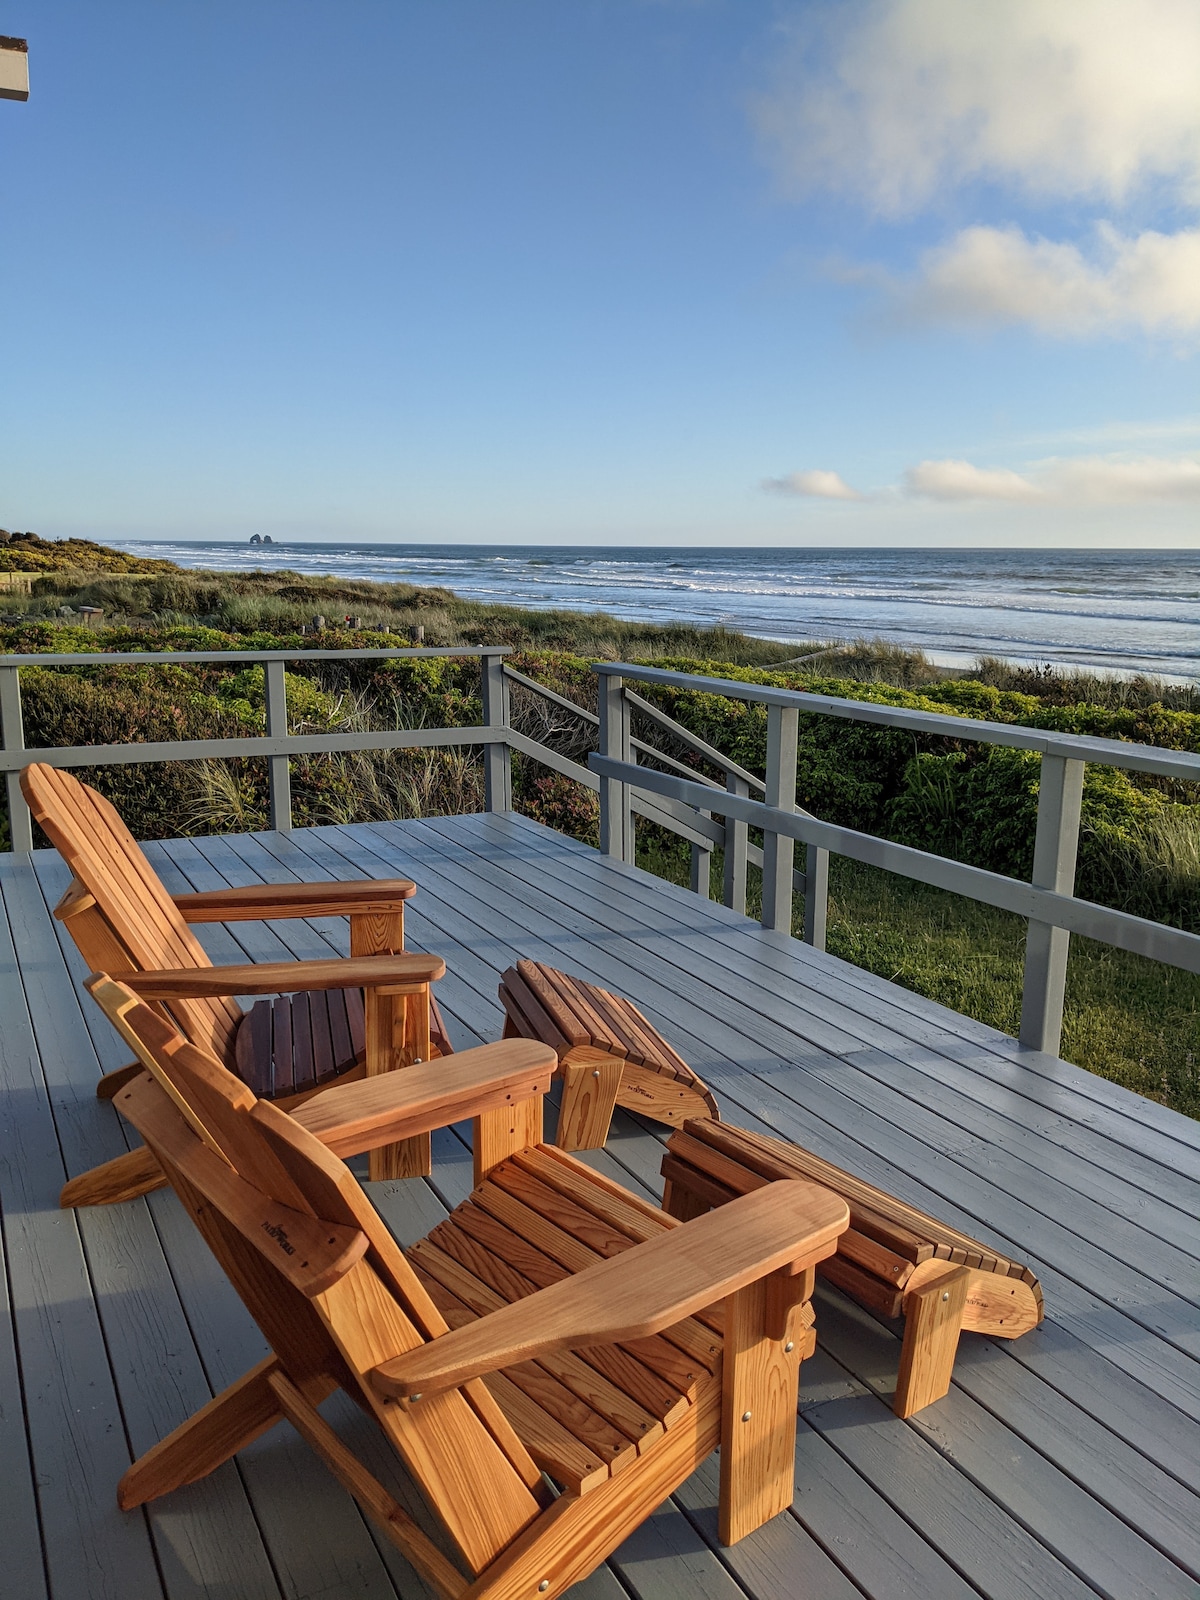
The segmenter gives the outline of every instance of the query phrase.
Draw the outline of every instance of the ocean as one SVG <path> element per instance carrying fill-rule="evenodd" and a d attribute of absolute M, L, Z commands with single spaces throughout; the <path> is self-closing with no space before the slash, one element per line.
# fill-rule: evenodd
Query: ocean
<path fill-rule="evenodd" d="M 255 568 L 446 586 L 465 599 L 536 607 L 604 611 L 627 620 L 721 624 L 761 637 L 796 643 L 878 637 L 921 650 L 940 664 L 967 666 L 983 654 L 1016 661 L 1200 682 L 1200 551 L 658 548 L 301 543 L 252 546 L 238 542 L 112 541 L 136 554 L 165 557 L 185 566 L 235 571 Z"/>

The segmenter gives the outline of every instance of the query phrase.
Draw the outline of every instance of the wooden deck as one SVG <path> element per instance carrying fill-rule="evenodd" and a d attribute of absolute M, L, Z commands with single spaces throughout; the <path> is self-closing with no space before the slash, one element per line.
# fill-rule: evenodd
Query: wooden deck
<path fill-rule="evenodd" d="M 1200 1596 L 1200 1126 L 877 979 L 509 814 L 172 842 L 150 847 L 168 885 L 182 891 L 261 881 L 408 874 L 420 885 L 409 914 L 409 945 L 444 954 L 450 972 L 438 990 L 458 1046 L 499 1036 L 498 975 L 518 954 L 544 959 L 633 997 L 717 1094 L 725 1119 L 788 1136 L 1029 1263 L 1041 1277 L 1049 1316 L 1041 1328 L 1008 1346 L 965 1335 L 950 1395 L 906 1424 L 890 1414 L 896 1335 L 832 1291 L 818 1290 L 819 1354 L 804 1366 L 793 1510 L 732 1550 L 718 1549 L 712 1463 L 574 1594 L 593 1600 L 849 1600 L 860 1594 L 884 1600 L 1068 1600 Z M 126 1147 L 122 1124 L 92 1093 L 97 1075 L 126 1059 L 96 1008 L 78 1003 L 79 964 L 47 912 L 66 884 L 58 858 L 41 852 L 31 862 L 0 856 L 0 1192 L 6 1272 L 0 1276 L 0 1594 L 7 1600 L 307 1600 L 428 1593 L 290 1430 L 280 1427 L 204 1482 L 132 1515 L 116 1511 L 114 1487 L 127 1462 L 261 1356 L 260 1339 L 170 1195 L 76 1215 L 56 1209 L 61 1182 Z M 470 1158 L 458 1131 L 437 1138 L 433 1181 L 377 1186 L 378 1205 L 403 1241 L 420 1236 L 470 1187 Z M 200 929 L 213 957 L 266 959 L 346 948 L 344 924 L 315 922 Z M 631 1184 L 657 1190 L 660 1138 L 621 1112 L 599 1164 Z"/>

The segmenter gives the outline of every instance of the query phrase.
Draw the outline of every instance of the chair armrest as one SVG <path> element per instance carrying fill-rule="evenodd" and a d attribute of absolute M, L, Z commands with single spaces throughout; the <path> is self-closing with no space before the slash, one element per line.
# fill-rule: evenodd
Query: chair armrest
<path fill-rule="evenodd" d="M 173 896 L 175 904 L 187 923 L 229 922 L 396 912 L 417 890 L 412 880 L 396 880 L 302 883 L 277 885 L 265 884 Z"/>
<path fill-rule="evenodd" d="M 213 967 L 145 971 L 122 974 L 120 980 L 142 998 L 161 1000 L 229 996 L 241 994 L 279 994 L 350 988 L 374 988 L 420 984 L 442 978 L 446 967 L 442 957 L 413 952 L 318 960 L 244 964 Z"/>
<path fill-rule="evenodd" d="M 482 1046 L 395 1072 L 330 1087 L 292 1110 L 291 1117 L 322 1141 L 335 1154 L 344 1158 L 546 1093 L 558 1062 L 554 1051 L 538 1042 L 515 1039 Z"/>
<path fill-rule="evenodd" d="M 559 1351 L 639 1339 L 655 1334 L 781 1268 L 804 1269 L 833 1254 L 850 1218 L 846 1202 L 831 1191 L 796 1179 L 773 1183 L 633 1247 L 372 1369 L 371 1381 L 380 1393 L 401 1398 L 457 1387 L 471 1379 Z"/>

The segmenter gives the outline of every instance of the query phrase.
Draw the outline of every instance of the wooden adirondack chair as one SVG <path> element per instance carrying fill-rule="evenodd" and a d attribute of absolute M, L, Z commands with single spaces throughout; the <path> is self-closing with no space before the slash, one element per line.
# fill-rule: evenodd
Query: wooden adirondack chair
<path fill-rule="evenodd" d="M 122 976 L 172 1017 L 190 1040 L 211 1050 L 256 1092 L 288 1110 L 333 1081 L 369 1076 L 452 1051 L 429 985 L 446 970 L 440 957 L 404 953 L 403 906 L 417 888 L 410 880 L 255 886 L 171 897 L 110 801 L 65 772 L 37 762 L 21 771 L 21 787 L 32 813 L 73 873 L 73 881 L 55 910 L 90 968 Z M 192 923 L 349 915 L 351 958 L 214 967 L 190 928 Z M 65 1206 L 113 1203 L 149 1191 L 166 1181 L 151 1152 L 141 1148 L 83 1174 L 66 1184 L 60 1201 Z M 371 1152 L 371 1178 L 405 1177 L 431 1171 L 428 1137 Z M 110 1100 L 136 1067 L 102 1077 L 96 1093 Z M 244 1013 L 233 995 L 271 995 Z"/>
<path fill-rule="evenodd" d="M 272 1354 L 130 1467 L 117 1492 L 126 1510 L 201 1478 L 286 1417 L 416 1569 L 445 1600 L 551 1600 L 591 1571 L 721 1444 L 720 1533 L 731 1543 L 792 1503 L 798 1366 L 811 1347 L 811 1293 L 815 1264 L 833 1251 L 849 1217 L 845 1203 L 815 1184 L 776 1183 L 693 1222 L 680 1224 L 540 1139 L 542 1097 L 557 1063 L 553 1050 L 535 1041 L 506 1040 L 400 1073 L 331 1088 L 289 1115 L 263 1101 L 119 981 L 95 974 L 87 985 L 147 1068 L 117 1093 L 121 1108 L 139 1130 L 270 1344 Z M 405 1256 L 339 1157 L 466 1117 L 474 1118 L 474 1194 Z M 337 1387 L 351 1395 L 391 1442 L 434 1517 L 432 1537 L 367 1469 L 316 1408 Z"/>

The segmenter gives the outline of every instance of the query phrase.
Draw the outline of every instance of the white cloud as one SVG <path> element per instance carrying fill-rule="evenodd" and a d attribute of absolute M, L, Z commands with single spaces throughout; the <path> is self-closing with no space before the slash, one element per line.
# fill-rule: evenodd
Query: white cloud
<path fill-rule="evenodd" d="M 754 106 L 755 118 L 786 185 L 799 193 L 821 188 L 856 196 L 881 215 L 911 215 L 953 185 L 982 178 L 1039 200 L 1079 198 L 1121 205 L 1147 183 L 1159 182 L 1184 204 L 1200 201 L 1200 6 L 1189 0 L 869 0 L 861 6 L 837 5 L 827 12 L 823 33 L 810 11 L 794 24 L 773 86 Z"/>
<path fill-rule="evenodd" d="M 977 500 L 1038 502 L 1043 504 L 1088 505 L 1159 502 L 1200 502 L 1200 458 L 1090 456 L 1050 459 L 1033 465 L 1023 475 L 1006 468 L 979 468 L 967 460 L 926 460 L 906 472 L 904 483 L 910 495 L 946 501 Z"/>
<path fill-rule="evenodd" d="M 786 495 L 848 500 L 858 500 L 862 498 L 861 494 L 847 483 L 834 471 L 816 469 L 792 473 L 784 477 L 763 479 L 762 487 L 772 492 Z"/>
<path fill-rule="evenodd" d="M 978 226 L 962 230 L 947 244 L 925 254 L 916 279 L 895 289 L 901 310 L 921 320 L 989 324 L 1026 324 L 1055 337 L 1074 338 L 1134 330 L 1155 335 L 1189 336 L 1200 332 L 1200 227 L 1169 235 L 1149 230 L 1130 238 L 1103 224 L 1091 259 L 1077 245 L 1028 239 L 1019 229 Z"/>
<path fill-rule="evenodd" d="M 1187 458 L 1169 459 L 1150 457 L 1121 460 L 1099 457 L 1058 460 L 1042 468 L 1044 478 L 1052 493 L 1065 502 L 1102 503 L 1120 503 L 1153 501 L 1200 502 L 1200 459 Z"/>
<path fill-rule="evenodd" d="M 905 473 L 905 487 L 911 494 L 942 500 L 986 499 L 995 500 L 1029 500 L 1042 498 L 1041 491 L 1033 484 L 1010 469 L 994 469 L 980 468 L 965 460 L 945 459 L 923 461 Z"/>

